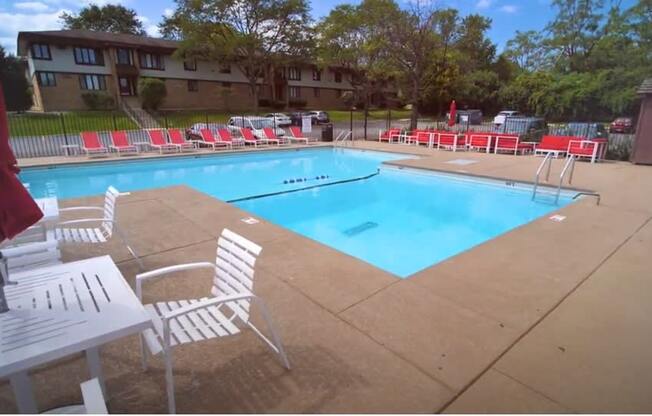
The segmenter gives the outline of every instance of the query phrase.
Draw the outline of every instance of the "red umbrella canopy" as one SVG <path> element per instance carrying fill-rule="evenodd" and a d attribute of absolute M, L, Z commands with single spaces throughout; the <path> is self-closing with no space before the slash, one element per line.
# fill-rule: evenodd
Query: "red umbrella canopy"
<path fill-rule="evenodd" d="M 452 100 L 450 104 L 448 126 L 452 126 L 456 124 L 456 104 L 455 100 Z"/>
<path fill-rule="evenodd" d="M 9 138 L 8 121 L 2 86 L 0 83 L 0 242 L 12 238 L 40 220 L 43 214 L 38 206 L 19 180 L 16 175 L 19 171 L 15 157 L 9 145 Z"/>

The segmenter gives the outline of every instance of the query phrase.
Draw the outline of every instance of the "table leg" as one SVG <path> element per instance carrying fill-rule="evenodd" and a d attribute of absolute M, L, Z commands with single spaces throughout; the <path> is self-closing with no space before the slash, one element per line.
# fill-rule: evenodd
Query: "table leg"
<path fill-rule="evenodd" d="M 28 372 L 20 372 L 10 376 L 10 381 L 14 394 L 19 412 L 23 414 L 34 414 L 38 413 L 36 402 L 29 377 Z"/>
<path fill-rule="evenodd" d="M 99 351 L 99 347 L 94 347 L 86 350 L 86 357 L 90 375 L 91 378 L 97 378 L 99 382 L 100 386 L 105 397 L 106 397 L 106 389 L 103 376 L 101 364 Z"/>

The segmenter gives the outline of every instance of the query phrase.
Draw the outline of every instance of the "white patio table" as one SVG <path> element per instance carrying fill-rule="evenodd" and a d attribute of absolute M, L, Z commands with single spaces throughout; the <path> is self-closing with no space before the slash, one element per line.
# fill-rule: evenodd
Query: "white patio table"
<path fill-rule="evenodd" d="M 11 280 L 17 284 L 4 286 L 9 311 L 0 315 L 0 378 L 9 377 L 19 411 L 23 413 L 37 413 L 37 408 L 28 373 L 34 367 L 80 352 L 85 351 L 91 378 L 97 377 L 104 391 L 99 349 L 102 345 L 126 336 L 139 333 L 152 325 L 144 308 L 110 257 L 103 256 L 11 274 Z"/>

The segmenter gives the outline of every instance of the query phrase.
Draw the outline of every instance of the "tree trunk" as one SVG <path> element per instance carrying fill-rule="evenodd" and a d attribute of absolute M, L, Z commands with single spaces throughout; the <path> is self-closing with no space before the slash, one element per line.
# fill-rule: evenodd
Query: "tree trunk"
<path fill-rule="evenodd" d="M 252 79 L 250 78 L 249 80 L 251 93 L 252 95 L 253 102 L 252 103 L 252 107 L 256 116 L 258 113 L 259 107 L 259 95 L 257 82 L 257 78 Z"/>

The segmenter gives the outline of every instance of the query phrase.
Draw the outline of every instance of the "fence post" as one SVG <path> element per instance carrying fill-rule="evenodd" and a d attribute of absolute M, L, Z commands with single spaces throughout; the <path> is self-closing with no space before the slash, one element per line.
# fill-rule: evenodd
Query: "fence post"
<path fill-rule="evenodd" d="M 64 115 L 63 113 L 59 113 L 61 124 L 62 130 L 64 137 L 64 141 L 67 146 L 68 144 L 68 140 L 65 122 L 64 119 Z"/>
<path fill-rule="evenodd" d="M 113 126 L 113 130 L 116 131 L 118 130 L 117 127 L 116 117 L 115 112 L 112 112 L 112 118 Z"/>
<path fill-rule="evenodd" d="M 205 113 L 205 118 L 206 128 L 209 129 L 210 129 L 208 121 L 208 113 Z"/>
<path fill-rule="evenodd" d="M 350 125 L 351 137 L 353 137 L 353 112 L 354 108 L 353 106 L 350 110 Z"/>
<path fill-rule="evenodd" d="M 165 113 L 163 113 L 164 121 L 164 125 L 167 131 L 168 127 L 169 129 L 168 123 L 167 114 Z"/>

